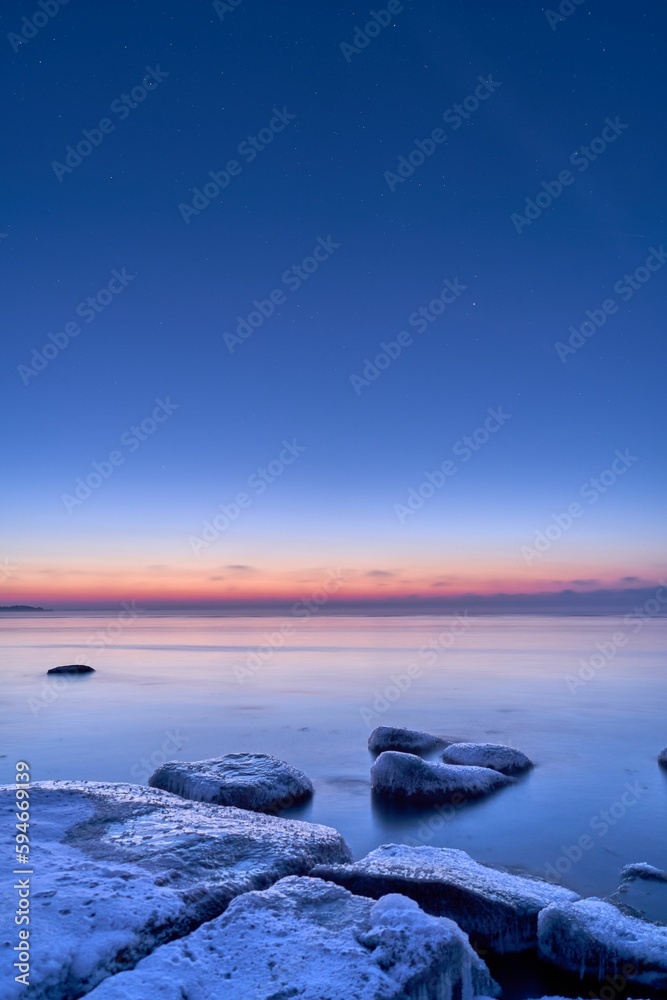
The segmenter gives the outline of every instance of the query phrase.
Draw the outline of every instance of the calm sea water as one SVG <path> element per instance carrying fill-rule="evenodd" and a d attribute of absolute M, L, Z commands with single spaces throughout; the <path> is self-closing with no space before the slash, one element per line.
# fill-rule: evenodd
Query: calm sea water
<path fill-rule="evenodd" d="M 452 617 L 351 618 L 322 616 L 309 619 L 142 615 L 123 624 L 113 615 L 2 614 L 1 633 L 0 783 L 11 782 L 16 759 L 29 761 L 34 779 L 82 779 L 142 782 L 165 759 L 201 759 L 234 751 L 269 752 L 304 770 L 315 782 L 314 802 L 293 815 L 339 828 L 358 857 L 383 843 L 404 841 L 462 848 L 478 860 L 538 875 L 559 873 L 563 883 L 584 894 L 606 895 L 616 888 L 621 866 L 642 860 L 667 869 L 667 772 L 657 766 L 656 755 L 667 743 L 666 619 L 648 619 L 637 632 L 615 618 L 479 617 L 454 634 Z M 381 807 L 370 795 L 367 737 L 377 723 L 423 729 L 456 740 L 508 743 L 525 751 L 537 765 L 527 777 L 487 799 L 455 809 L 407 813 Z M 96 674 L 53 685 L 44 673 L 49 667 L 78 660 L 95 666 Z M 577 672 L 599 651 L 596 644 L 616 653 L 599 655 L 582 682 Z M 622 632 L 628 641 L 618 649 L 611 637 Z M 418 652 L 431 641 L 432 655 Z M 421 672 L 410 680 L 410 663 Z"/>

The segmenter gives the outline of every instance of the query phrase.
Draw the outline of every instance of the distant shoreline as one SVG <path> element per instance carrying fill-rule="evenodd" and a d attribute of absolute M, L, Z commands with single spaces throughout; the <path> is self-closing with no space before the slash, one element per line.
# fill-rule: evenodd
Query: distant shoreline
<path fill-rule="evenodd" d="M 13 605 L 11 606 L 0 606 L 0 612 L 16 611 L 27 612 L 31 612 L 35 611 L 42 612 L 49 612 L 53 610 L 48 608 L 36 607 L 25 605 Z"/>

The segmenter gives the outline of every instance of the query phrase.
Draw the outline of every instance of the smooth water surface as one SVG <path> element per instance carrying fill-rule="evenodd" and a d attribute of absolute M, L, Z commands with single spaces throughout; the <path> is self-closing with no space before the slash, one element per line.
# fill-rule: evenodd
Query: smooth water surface
<path fill-rule="evenodd" d="M 606 895 L 616 889 L 620 867 L 641 860 L 667 869 L 667 771 L 657 766 L 656 755 L 667 743 L 666 619 L 649 619 L 636 632 L 620 618 L 467 617 L 464 627 L 452 617 L 379 617 L 243 618 L 141 614 L 125 623 L 114 615 L 4 614 L 0 620 L 0 666 L 2 682 L 0 782 L 11 783 L 16 759 L 29 761 L 33 779 L 82 779 L 143 782 L 164 759 L 200 759 L 235 751 L 267 752 L 287 760 L 310 775 L 317 790 L 312 804 L 291 814 L 337 827 L 358 857 L 382 843 L 401 841 L 462 848 L 478 860 L 560 880 L 583 894 Z M 423 729 L 457 740 L 509 743 L 527 752 L 537 767 L 513 786 L 474 804 L 417 813 L 393 810 L 372 801 L 369 786 L 370 755 L 365 744 L 370 731 L 378 723 Z M 94 665 L 96 674 L 54 683 L 45 673 L 50 666 L 78 661 Z M 611 640 L 615 633 L 627 637 L 620 647 Z M 594 667 L 578 672 L 597 653 Z"/>

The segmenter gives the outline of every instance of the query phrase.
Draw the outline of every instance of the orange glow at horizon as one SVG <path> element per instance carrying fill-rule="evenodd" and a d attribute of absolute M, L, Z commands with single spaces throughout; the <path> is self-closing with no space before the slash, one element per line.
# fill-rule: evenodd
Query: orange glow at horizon
<path fill-rule="evenodd" d="M 323 591 L 332 602 L 394 601 L 404 599 L 460 598 L 471 595 L 556 593 L 565 590 L 581 591 L 628 588 L 630 579 L 633 587 L 650 586 L 656 581 L 654 575 L 627 577 L 623 569 L 595 573 L 583 566 L 557 565 L 557 573 L 548 573 L 553 567 L 539 567 L 539 571 L 499 565 L 474 568 L 468 562 L 465 571 L 459 566 L 440 572 L 424 566 L 418 570 L 323 566 L 277 570 L 236 564 L 219 567 L 153 565 L 140 567 L 120 566 L 103 570 L 84 565 L 43 568 L 34 565 L 18 567 L 0 579 L 0 604 L 56 605 L 61 604 L 114 604 L 132 600 L 145 602 L 189 605 L 234 602 L 263 603 L 297 601 Z"/>

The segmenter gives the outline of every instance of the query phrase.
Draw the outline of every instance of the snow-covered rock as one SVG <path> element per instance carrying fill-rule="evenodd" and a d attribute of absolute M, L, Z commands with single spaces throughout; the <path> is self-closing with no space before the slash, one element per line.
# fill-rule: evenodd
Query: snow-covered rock
<path fill-rule="evenodd" d="M 621 881 L 617 890 L 608 899 L 630 914 L 655 923 L 667 924 L 667 872 L 644 862 L 624 866 L 621 871 Z"/>
<path fill-rule="evenodd" d="M 161 947 L 132 970 L 108 979 L 90 994 L 91 1000 L 143 1000 L 154 996 L 164 1000 L 211 998 L 218 1000 L 398 1000 L 472 1000 L 477 995 L 499 993 L 485 965 L 471 947 L 465 934 L 451 921 L 426 915 L 413 901 L 399 895 L 386 896 L 378 901 L 356 896 L 337 886 L 313 878 L 285 878 L 266 891 L 252 892 L 234 900 L 225 913 L 184 938 Z"/>
<path fill-rule="evenodd" d="M 543 909 L 538 918 L 538 940 L 540 956 L 563 968 L 581 975 L 587 974 L 601 981 L 608 975 L 615 977 L 622 974 L 628 981 L 667 990 L 667 926 L 655 924 L 624 913 L 610 902 L 592 897 L 570 903 L 554 903 Z"/>
<path fill-rule="evenodd" d="M 662 766 L 667 767 L 667 746 L 659 753 L 658 757 L 658 761 Z"/>
<path fill-rule="evenodd" d="M 508 746 L 484 743 L 454 743 L 447 747 L 442 756 L 443 761 L 450 764 L 476 766 L 490 768 L 507 775 L 520 773 L 534 767 L 533 763 L 524 753 Z"/>
<path fill-rule="evenodd" d="M 64 781 L 37 783 L 31 787 L 30 918 L 31 1000 L 71 1000 L 82 995 L 107 976 L 132 966 L 158 945 L 190 932 L 199 924 L 220 914 L 234 897 L 250 890 L 266 888 L 285 875 L 305 874 L 316 864 L 349 860 L 350 853 L 340 835 L 332 828 L 185 800 L 165 792 L 135 785 Z M 12 902 L 18 903 L 18 890 L 8 890 L 0 915 L 0 977 L 3 1000 L 18 998 L 26 987 L 14 982 L 14 949 L 19 943 Z M 0 788 L 0 855 L 7 860 L 14 851 L 16 799 L 13 787 Z"/>
<path fill-rule="evenodd" d="M 399 751 L 418 755 L 432 752 L 447 746 L 449 741 L 441 737 L 422 732 L 401 728 L 379 726 L 371 734 L 368 741 L 368 747 L 371 752 L 379 754 L 385 751 Z"/>
<path fill-rule="evenodd" d="M 426 761 L 413 754 L 389 751 L 381 753 L 371 768 L 371 787 L 376 794 L 417 804 L 435 804 L 448 801 L 454 797 L 461 800 L 460 805 L 467 798 L 477 797 L 505 785 L 512 783 L 513 779 L 486 767 L 471 767 Z"/>
<path fill-rule="evenodd" d="M 313 793 L 312 783 L 306 775 L 286 762 L 265 754 L 233 753 L 217 758 L 194 762 L 170 761 L 159 767 L 149 779 L 148 784 L 188 799 L 264 812 L 270 812 L 291 807 L 308 799 Z"/>
<path fill-rule="evenodd" d="M 514 952 L 537 947 L 537 914 L 550 903 L 572 901 L 579 898 L 576 893 L 537 878 L 514 875 L 476 862 L 464 851 L 447 848 L 384 845 L 358 861 L 346 864 L 318 865 L 310 874 L 339 884 L 356 893 L 377 898 L 387 893 L 401 893 L 415 900 L 427 913 L 452 919 L 469 935 L 473 943 L 501 953 Z"/>
<path fill-rule="evenodd" d="M 621 870 L 621 881 L 625 881 L 637 879 L 648 879 L 667 882 L 667 871 L 664 871 L 646 862 L 640 862 L 624 866 Z"/>

